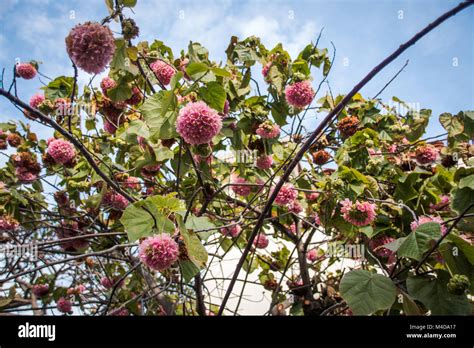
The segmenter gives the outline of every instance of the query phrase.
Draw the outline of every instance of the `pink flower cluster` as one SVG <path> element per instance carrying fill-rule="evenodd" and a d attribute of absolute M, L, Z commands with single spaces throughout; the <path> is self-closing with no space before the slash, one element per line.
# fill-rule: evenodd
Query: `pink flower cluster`
<path fill-rule="evenodd" d="M 46 296 L 49 291 L 49 287 L 48 284 L 37 284 L 32 287 L 32 292 L 35 296 L 39 297 L 43 297 Z"/>
<path fill-rule="evenodd" d="M 27 80 L 33 79 L 36 75 L 37 72 L 35 67 L 31 64 L 29 63 L 20 63 L 15 66 L 16 74 L 20 77 Z"/>
<path fill-rule="evenodd" d="M 112 191 L 107 191 L 104 195 L 102 200 L 102 204 L 107 207 L 109 207 L 115 210 L 122 211 L 129 205 L 129 201 L 122 195 L 115 192 L 111 190 Z"/>
<path fill-rule="evenodd" d="M 198 102 L 188 103 L 185 107 L 181 109 L 176 122 L 177 131 L 183 138 L 186 142 L 192 145 L 206 144 L 211 142 L 212 138 L 218 134 L 222 127 L 222 123 L 221 118 L 216 111 L 210 108 L 206 103 L 200 101 Z"/>
<path fill-rule="evenodd" d="M 88 22 L 83 24 L 79 24 L 74 27 L 66 38 L 66 46 L 68 54 L 72 61 L 81 69 L 89 73 L 99 74 L 103 71 L 112 59 L 115 49 L 115 42 L 112 31 L 109 28 L 98 23 Z"/>
<path fill-rule="evenodd" d="M 275 199 L 275 204 L 281 206 L 286 206 L 292 204 L 296 199 L 298 195 L 297 191 L 292 184 L 288 183 L 287 183 L 282 186 Z"/>
<path fill-rule="evenodd" d="M 56 230 L 57 235 L 60 240 L 79 236 L 82 234 L 82 230 L 80 230 L 78 222 L 74 221 L 72 222 L 62 221 L 60 225 Z M 65 240 L 60 243 L 61 248 L 67 251 L 82 251 L 88 248 L 89 244 L 88 240 L 84 238 L 77 238 L 79 239 Z"/>
<path fill-rule="evenodd" d="M 450 198 L 448 195 L 441 195 L 440 198 L 440 202 L 436 203 L 437 204 L 430 203 L 429 206 L 430 212 L 440 211 L 444 211 L 449 210 Z"/>
<path fill-rule="evenodd" d="M 240 233 L 242 229 L 240 225 L 239 224 L 235 224 L 229 227 L 223 227 L 220 229 L 221 233 L 225 236 L 237 237 Z M 233 221 L 232 223 L 234 223 Z"/>
<path fill-rule="evenodd" d="M 257 128 L 256 133 L 258 135 L 262 137 L 262 138 L 266 138 L 269 139 L 278 137 L 280 134 L 280 129 L 278 125 L 274 124 L 270 121 L 265 121 Z"/>
<path fill-rule="evenodd" d="M 243 178 L 236 176 L 235 175 L 232 179 L 231 184 L 237 184 L 231 186 L 232 191 L 241 196 L 248 196 L 251 192 L 251 186 L 241 185 L 238 184 L 248 184 L 247 180 Z"/>
<path fill-rule="evenodd" d="M 47 152 L 53 159 L 57 164 L 65 164 L 69 162 L 76 156 L 76 152 L 74 146 L 69 142 L 63 139 L 53 139 L 48 142 Z"/>
<path fill-rule="evenodd" d="M 147 238 L 140 243 L 139 250 L 139 254 L 142 261 L 144 263 L 151 268 L 157 270 L 162 271 L 168 268 L 178 259 L 179 251 L 179 245 L 173 240 L 169 234 L 163 233 L 149 238 Z"/>
<path fill-rule="evenodd" d="M 294 201 L 288 205 L 288 211 L 294 213 L 294 214 L 298 214 L 302 212 L 303 211 L 303 207 L 302 206 L 299 202 L 295 200 L 296 201 Z"/>
<path fill-rule="evenodd" d="M 438 223 L 439 223 L 441 228 L 441 232 L 443 235 L 447 232 L 447 228 L 444 224 L 444 223 L 443 219 L 437 216 L 433 217 L 434 216 L 425 215 L 427 216 L 422 216 L 418 217 L 418 220 L 412 221 L 410 225 L 412 231 L 415 231 L 420 225 L 431 222 Z"/>
<path fill-rule="evenodd" d="M 108 89 L 109 90 L 115 88 L 117 85 L 116 81 L 111 78 L 107 76 L 103 78 L 100 84 L 103 94 L 107 96 Z"/>
<path fill-rule="evenodd" d="M 15 170 L 15 174 L 19 182 L 26 184 L 28 184 L 34 182 L 38 177 L 37 173 L 31 172 L 28 168 L 22 167 L 17 167 Z"/>
<path fill-rule="evenodd" d="M 341 202 L 342 207 L 341 210 L 344 220 L 356 226 L 365 226 L 371 224 L 375 219 L 376 215 L 375 211 L 376 205 L 368 202 L 361 202 L 357 201 L 354 203 L 347 198 Z"/>
<path fill-rule="evenodd" d="M 260 249 L 264 249 L 268 246 L 269 242 L 268 238 L 263 234 L 258 234 L 253 243 L 256 248 Z"/>
<path fill-rule="evenodd" d="M 161 84 L 165 85 L 165 86 L 169 84 L 172 78 L 176 72 L 174 68 L 169 64 L 163 61 L 159 60 L 156 61 L 150 64 L 150 67 Z"/>
<path fill-rule="evenodd" d="M 308 201 L 316 201 L 318 198 L 320 194 L 317 192 L 314 192 L 307 194 L 306 197 Z"/>
<path fill-rule="evenodd" d="M 29 105 L 33 108 L 38 109 L 39 105 L 45 101 L 45 99 L 44 95 L 40 94 L 35 94 L 30 98 Z"/>
<path fill-rule="evenodd" d="M 415 153 L 416 157 L 416 159 L 419 163 L 423 165 L 428 164 L 435 162 L 438 158 L 439 154 L 439 151 L 435 146 L 428 144 L 423 146 L 418 147 Z"/>
<path fill-rule="evenodd" d="M 262 170 L 270 169 L 272 167 L 273 161 L 273 157 L 270 155 L 263 155 L 259 157 L 258 157 L 256 161 L 256 167 Z"/>
<path fill-rule="evenodd" d="M 2 215 L 4 216 L 0 216 L 0 232 L 12 232 L 19 228 L 19 223 L 16 219 L 11 216 L 7 215 Z"/>
<path fill-rule="evenodd" d="M 297 108 L 303 108 L 309 105 L 312 101 L 315 93 L 310 83 L 307 79 L 306 81 L 297 82 L 293 84 L 286 86 L 285 91 L 286 101 L 291 105 Z"/>
<path fill-rule="evenodd" d="M 61 298 L 57 300 L 57 310 L 63 313 L 71 313 L 72 311 L 72 305 L 71 301 L 63 297 L 61 297 Z"/>
<path fill-rule="evenodd" d="M 395 238 L 388 236 L 383 235 L 379 235 L 370 240 L 369 245 L 370 249 L 375 252 L 376 255 L 383 258 L 391 256 L 394 252 L 384 247 L 383 246 L 392 242 L 396 239 Z"/>
<path fill-rule="evenodd" d="M 310 262 L 314 262 L 319 260 L 324 259 L 324 256 L 322 254 L 321 256 L 318 248 L 314 248 L 314 249 L 309 250 L 306 255 L 306 257 Z"/>
<path fill-rule="evenodd" d="M 131 176 L 125 179 L 124 186 L 133 190 L 137 190 L 137 191 L 141 190 L 141 185 L 139 179 L 139 178 Z"/>

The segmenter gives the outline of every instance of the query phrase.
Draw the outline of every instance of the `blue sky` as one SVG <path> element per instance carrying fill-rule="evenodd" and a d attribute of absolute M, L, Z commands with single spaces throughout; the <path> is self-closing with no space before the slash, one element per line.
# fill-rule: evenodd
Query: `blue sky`
<path fill-rule="evenodd" d="M 457 4 L 461 0 L 408 0 L 404 1 L 364 0 L 282 0 L 278 1 L 244 0 L 203 0 L 199 1 L 171 0 L 138 0 L 134 17 L 140 27 L 140 40 L 161 39 L 177 53 L 186 48 L 190 40 L 199 42 L 210 50 L 212 60 L 225 60 L 225 50 L 232 34 L 243 38 L 252 34 L 261 37 L 265 45 L 270 48 L 280 41 L 293 57 L 308 43 L 315 40 L 322 27 L 324 31 L 319 47 L 330 47 L 331 40 L 337 48 L 336 62 L 328 80 L 334 94 L 345 94 L 374 66 L 416 32 L 444 12 Z M 442 133 L 436 117 L 444 111 L 455 113 L 461 110 L 474 109 L 474 68 L 473 7 L 450 19 L 411 48 L 375 78 L 361 91 L 366 98 L 375 95 L 409 58 L 410 63 L 400 75 L 381 96 L 387 101 L 394 95 L 401 99 L 433 110 L 433 119 L 428 129 L 431 135 Z M 65 50 L 64 39 L 72 26 L 87 20 L 100 20 L 108 14 L 103 0 L 52 1 L 46 0 L 1 0 L 0 67 L 6 67 L 5 82 L 9 84 L 13 64 L 17 58 L 23 61 L 33 59 L 43 62 L 39 70 L 47 76 L 72 75 L 72 69 Z M 40 80 L 19 81 L 19 95 L 26 100 L 41 86 Z M 0 99 L 0 117 L 2 122 L 12 118 L 17 119 L 22 116 L 6 100 Z M 79 78 L 80 85 L 86 83 L 90 76 L 81 72 Z M 313 118 L 306 122 L 307 128 L 316 127 L 317 120 Z M 34 126 L 40 135 L 48 135 L 44 127 Z M 316 84 L 320 75 L 315 75 Z"/>

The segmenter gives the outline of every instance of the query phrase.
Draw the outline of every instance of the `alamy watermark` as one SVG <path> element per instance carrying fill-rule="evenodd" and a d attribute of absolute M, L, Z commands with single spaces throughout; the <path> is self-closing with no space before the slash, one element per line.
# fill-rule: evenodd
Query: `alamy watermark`
<path fill-rule="evenodd" d="M 31 261 L 38 259 L 38 245 L 35 243 L 31 244 L 6 244 L 0 246 L 0 260 L 12 260 L 20 258 L 25 258 Z"/>
<path fill-rule="evenodd" d="M 347 258 L 357 260 L 365 260 L 365 244 L 347 244 L 339 242 L 335 242 L 333 243 L 329 243 L 325 254 L 326 257 Z"/>

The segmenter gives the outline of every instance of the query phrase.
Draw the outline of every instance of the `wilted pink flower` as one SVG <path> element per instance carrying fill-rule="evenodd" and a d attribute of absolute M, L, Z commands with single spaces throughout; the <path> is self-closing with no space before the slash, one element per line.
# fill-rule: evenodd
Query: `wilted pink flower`
<path fill-rule="evenodd" d="M 248 196 L 251 192 L 251 186 L 243 185 L 238 185 L 241 184 L 248 184 L 247 180 L 243 178 L 236 176 L 235 175 L 232 179 L 231 184 L 237 184 L 231 186 L 232 191 L 234 191 L 237 195 L 244 196 Z"/>
<path fill-rule="evenodd" d="M 275 200 L 275 204 L 282 206 L 289 205 L 295 201 L 298 195 L 297 191 L 292 184 L 288 183 L 285 183 L 281 188 L 277 195 Z"/>
<path fill-rule="evenodd" d="M 428 144 L 427 145 L 421 146 L 417 148 L 415 153 L 416 157 L 416 160 L 421 164 L 428 164 L 432 163 L 436 161 L 439 155 L 439 150 L 435 146 Z"/>
<path fill-rule="evenodd" d="M 72 304 L 69 300 L 64 298 L 65 297 L 61 297 L 57 302 L 57 310 L 63 313 L 71 313 L 72 311 Z"/>
<path fill-rule="evenodd" d="M 155 176 L 160 171 L 161 165 L 159 164 L 155 164 L 157 165 L 150 165 L 144 166 L 141 170 L 141 174 L 144 176 L 149 178 Z"/>
<path fill-rule="evenodd" d="M 179 249 L 178 244 L 173 240 L 169 234 L 161 233 L 161 234 L 147 238 L 140 243 L 139 250 L 139 254 L 142 261 L 148 266 L 153 269 L 162 271 L 168 268 L 178 259 Z"/>
<path fill-rule="evenodd" d="M 269 138 L 267 139 L 279 137 L 280 133 L 280 129 L 278 125 L 274 124 L 270 121 L 265 121 L 257 128 L 256 133 L 258 135 L 262 137 L 263 138 Z"/>
<path fill-rule="evenodd" d="M 130 105 L 132 105 L 134 106 L 139 104 L 143 99 L 143 95 L 141 91 L 138 87 L 134 86 L 132 89 L 132 96 L 128 99 L 125 102 Z"/>
<path fill-rule="evenodd" d="M 177 131 L 183 138 L 186 142 L 192 145 L 196 145 L 210 143 L 213 137 L 219 133 L 222 127 L 222 123 L 221 118 L 216 111 L 210 108 L 206 103 L 199 101 L 200 102 L 189 103 L 183 108 L 181 109 L 176 122 Z"/>
<path fill-rule="evenodd" d="M 288 211 L 293 213 L 298 214 L 302 212 L 303 210 L 303 208 L 299 202 L 295 200 L 294 202 L 289 203 L 288 207 Z"/>
<path fill-rule="evenodd" d="M 119 308 L 121 309 L 116 309 L 110 312 L 109 316 L 129 316 L 130 313 L 129 312 L 127 308 Z"/>
<path fill-rule="evenodd" d="M 75 157 L 76 153 L 74 146 L 69 142 L 63 139 L 54 139 L 53 141 L 49 142 L 47 152 L 53 159 L 56 163 L 60 164 L 64 164 L 69 162 Z"/>
<path fill-rule="evenodd" d="M 267 247 L 269 243 L 269 241 L 267 237 L 263 234 L 258 234 L 253 243 L 256 248 L 263 249 Z"/>
<path fill-rule="evenodd" d="M 429 204 L 430 212 L 440 211 L 444 211 L 449 210 L 450 198 L 448 195 L 441 195 L 440 198 L 440 202 L 435 204 L 431 203 Z"/>
<path fill-rule="evenodd" d="M 159 60 L 156 61 L 150 64 L 150 67 L 161 84 L 165 85 L 165 86 L 169 84 L 172 78 L 176 72 L 174 68 L 169 64 L 163 61 Z"/>
<path fill-rule="evenodd" d="M 418 217 L 418 220 L 412 221 L 410 225 L 412 231 L 414 231 L 421 225 L 430 222 L 438 223 L 440 224 L 441 232 L 443 235 L 447 232 L 447 228 L 444 223 L 443 219 L 438 216 L 434 216 L 425 215 L 427 216 L 422 216 Z"/>
<path fill-rule="evenodd" d="M 348 199 L 346 199 L 341 202 L 342 207 L 341 210 L 344 220 L 356 226 L 365 226 L 371 224 L 374 220 L 376 216 L 375 209 L 375 204 L 367 202 L 361 202 L 357 201 L 353 203 Z"/>
<path fill-rule="evenodd" d="M 296 224 L 294 223 L 290 225 L 289 228 L 289 229 L 292 234 L 296 234 Z"/>
<path fill-rule="evenodd" d="M 240 225 L 238 224 L 233 224 L 232 226 L 228 227 L 223 227 L 220 229 L 221 233 L 225 236 L 237 237 L 240 234 L 241 230 L 242 230 Z M 233 221 L 232 223 L 234 223 Z"/>
<path fill-rule="evenodd" d="M 37 284 L 32 287 L 32 292 L 35 296 L 39 297 L 43 297 L 49 292 L 49 288 L 48 284 Z"/>
<path fill-rule="evenodd" d="M 41 103 L 42 103 L 46 100 L 45 99 L 44 95 L 40 94 L 35 94 L 30 98 L 29 105 L 33 108 L 37 109 Z"/>
<path fill-rule="evenodd" d="M 9 215 L 3 215 L 1 216 L 0 217 L 0 232 L 12 232 L 19 228 L 19 223 L 16 219 Z"/>
<path fill-rule="evenodd" d="M 316 201 L 320 194 L 317 192 L 311 192 L 313 193 L 306 194 L 306 197 L 308 201 Z"/>
<path fill-rule="evenodd" d="M 104 125 L 103 123 L 104 129 L 104 130 L 108 133 L 112 135 L 115 134 L 116 131 L 118 127 L 117 126 L 117 125 L 107 119 L 104 119 Z"/>
<path fill-rule="evenodd" d="M 204 163 L 204 161 L 207 165 L 211 165 L 213 157 L 212 155 L 206 156 L 202 156 L 194 153 L 193 158 L 196 164 Z"/>
<path fill-rule="evenodd" d="M 122 195 L 115 192 L 111 190 L 112 191 L 107 191 L 104 195 L 102 200 L 102 204 L 107 207 L 109 207 L 115 210 L 121 211 L 125 209 L 129 204 L 130 202 Z"/>
<path fill-rule="evenodd" d="M 396 144 L 393 144 L 388 147 L 388 152 L 392 154 L 396 152 L 398 147 L 397 146 Z"/>
<path fill-rule="evenodd" d="M 21 167 L 17 167 L 15 170 L 15 174 L 17 178 L 21 183 L 25 183 L 26 184 L 31 183 L 37 180 L 37 174 L 32 172 L 27 169 L 29 168 Z"/>
<path fill-rule="evenodd" d="M 102 277 L 100 281 L 101 285 L 108 289 L 111 289 L 119 279 L 114 279 L 107 277 Z M 123 281 L 120 281 L 117 285 L 117 287 L 121 287 L 123 285 Z"/>
<path fill-rule="evenodd" d="M 140 183 L 139 178 L 131 176 L 129 178 L 128 176 L 125 180 L 124 186 L 131 189 L 136 190 L 141 190 L 141 186 Z"/>
<path fill-rule="evenodd" d="M 383 235 L 379 235 L 370 240 L 369 245 L 370 249 L 375 252 L 376 255 L 380 257 L 387 257 L 391 256 L 394 252 L 384 247 L 383 246 L 392 242 L 396 239 L 395 238 L 388 236 Z"/>
<path fill-rule="evenodd" d="M 104 94 L 107 96 L 107 91 L 116 87 L 117 85 L 116 81 L 111 78 L 107 76 L 103 78 L 100 84 L 100 86 Z"/>
<path fill-rule="evenodd" d="M 262 74 L 266 81 L 268 80 L 266 79 L 268 75 L 268 73 L 272 65 L 272 62 L 267 62 L 269 63 L 266 63 L 262 69 Z"/>
<path fill-rule="evenodd" d="M 81 69 L 89 73 L 99 74 L 103 71 L 112 59 L 115 49 L 115 42 L 112 31 L 107 27 L 95 22 L 88 22 L 83 24 L 79 24 L 74 27 L 66 38 L 66 46 L 68 54 L 72 61 Z"/>
<path fill-rule="evenodd" d="M 37 72 L 35 67 L 32 64 L 28 63 L 20 63 L 16 65 L 16 73 L 18 76 L 27 80 L 33 79 L 36 75 Z"/>
<path fill-rule="evenodd" d="M 297 82 L 291 85 L 286 86 L 285 91 L 286 101 L 291 105 L 297 108 L 303 108 L 309 105 L 312 101 L 315 93 L 312 87 L 310 82 L 306 80 L 307 81 Z"/>
<path fill-rule="evenodd" d="M 258 157 L 256 161 L 256 167 L 263 170 L 270 169 L 273 163 L 273 157 L 270 155 L 263 155 L 259 157 Z"/>
<path fill-rule="evenodd" d="M 318 248 L 314 248 L 314 249 L 309 250 L 306 255 L 307 259 L 311 262 L 314 262 L 323 258 L 325 257 L 319 254 L 319 250 Z"/>
<path fill-rule="evenodd" d="M 313 217 L 314 221 L 317 225 L 321 225 L 321 221 L 319 216 L 318 213 L 314 213 Z"/>
<path fill-rule="evenodd" d="M 78 222 L 74 221 L 62 221 L 56 229 L 56 233 L 60 240 L 75 237 L 80 237 L 84 231 L 80 230 Z M 78 239 L 67 240 L 61 241 L 60 245 L 63 250 L 70 251 L 83 251 L 87 249 L 89 245 L 89 241 L 85 238 L 76 238 Z"/>

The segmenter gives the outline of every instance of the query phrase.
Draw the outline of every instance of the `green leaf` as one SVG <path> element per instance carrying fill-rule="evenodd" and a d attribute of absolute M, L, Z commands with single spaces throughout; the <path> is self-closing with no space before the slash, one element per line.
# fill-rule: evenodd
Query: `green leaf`
<path fill-rule="evenodd" d="M 178 223 L 180 230 L 181 235 L 185 244 L 189 259 L 200 269 L 205 267 L 208 257 L 207 251 L 202 244 L 200 240 L 194 232 L 187 230 L 180 215 L 176 215 L 176 219 Z"/>
<path fill-rule="evenodd" d="M 229 78 L 232 76 L 231 73 L 224 69 L 215 67 L 210 69 L 216 76 L 226 77 Z"/>
<path fill-rule="evenodd" d="M 474 191 L 472 190 L 468 187 L 461 188 L 463 189 L 456 188 L 451 191 L 451 194 L 453 198 L 452 205 L 453 209 L 454 209 L 460 213 L 461 213 L 467 209 L 473 202 L 473 198 Z M 471 213 L 474 211 L 474 207 L 473 207 L 466 213 Z"/>
<path fill-rule="evenodd" d="M 472 189 L 470 190 L 474 190 L 474 174 L 462 178 L 459 183 L 459 188 L 462 189 L 466 187 Z"/>
<path fill-rule="evenodd" d="M 120 220 L 122 224 L 123 224 L 128 235 L 129 240 L 132 242 L 137 240 L 141 238 L 149 236 L 153 234 L 154 221 L 151 215 L 147 211 L 140 207 L 136 207 L 134 204 L 130 204 L 125 210 Z"/>
<path fill-rule="evenodd" d="M 419 261 L 422 257 L 425 252 L 430 248 L 430 242 L 437 239 L 441 237 L 441 229 L 439 223 L 433 222 L 429 222 L 420 225 L 415 231 L 411 232 L 401 244 L 397 251 L 398 256 L 403 257 L 411 258 Z"/>
<path fill-rule="evenodd" d="M 197 231 L 215 228 L 214 224 L 210 222 L 208 217 L 200 216 L 200 217 L 193 215 L 189 215 L 185 225 L 187 229 L 191 229 L 192 230 Z"/>
<path fill-rule="evenodd" d="M 201 75 L 209 70 L 209 66 L 207 64 L 199 62 L 194 62 L 196 63 L 192 63 L 188 64 L 188 65 L 185 70 L 186 70 L 187 75 L 194 78 L 194 79 L 198 79 Z M 193 76 L 197 74 L 199 74 L 199 76 L 195 77 Z"/>
<path fill-rule="evenodd" d="M 137 3 L 137 0 L 120 0 L 122 4 L 126 7 L 130 7 L 130 8 L 134 7 Z"/>
<path fill-rule="evenodd" d="M 143 121 L 139 120 L 133 120 L 125 130 L 120 134 L 120 138 L 126 140 L 131 141 L 133 137 L 136 142 L 136 136 L 140 136 L 146 139 L 148 139 L 149 135 L 149 129 L 148 127 Z"/>
<path fill-rule="evenodd" d="M 146 102 L 139 108 L 142 114 L 145 122 L 150 129 L 150 133 L 152 137 L 156 137 L 159 139 L 170 139 L 178 136 L 175 125 L 177 116 L 177 102 L 176 97 L 172 91 L 161 91 L 146 100 Z"/>
<path fill-rule="evenodd" d="M 430 310 L 432 315 L 471 315 L 471 307 L 467 298 L 466 295 L 454 295 L 447 290 L 447 283 L 449 282 L 450 276 L 448 272 L 438 270 L 436 278 L 431 276 L 425 276 L 409 277 L 407 280 L 407 286 L 409 294 L 416 300 L 422 303 Z"/>
<path fill-rule="evenodd" d="M 111 69 L 117 71 L 123 70 L 128 72 L 133 75 L 137 75 L 139 71 L 137 66 L 132 63 L 127 53 L 127 44 L 125 40 L 121 39 L 117 39 L 115 42 L 116 48 L 110 66 Z"/>
<path fill-rule="evenodd" d="M 41 87 L 41 89 L 45 91 L 45 97 L 53 100 L 57 98 L 67 98 L 71 97 L 74 83 L 74 78 L 72 77 L 61 76 L 54 79 L 53 81 L 49 82 L 47 86 Z M 76 88 L 77 90 L 77 85 Z"/>
<path fill-rule="evenodd" d="M 356 315 L 369 315 L 379 310 L 387 309 L 391 307 L 396 297 L 396 288 L 392 281 L 387 277 L 382 275 L 363 270 L 354 270 L 343 276 L 340 285 L 340 291 L 342 296 Z"/>
<path fill-rule="evenodd" d="M 458 236 L 451 233 L 447 238 L 449 240 L 455 244 L 463 253 L 469 262 L 473 265 L 474 265 L 474 248 L 472 245 L 462 238 Z"/>
<path fill-rule="evenodd" d="M 225 101 L 227 95 L 224 88 L 220 84 L 216 82 L 209 82 L 206 86 L 199 89 L 199 94 L 209 106 L 220 112 L 223 112 Z"/>
<path fill-rule="evenodd" d="M 107 91 L 107 95 L 109 96 L 111 100 L 115 102 L 124 101 L 128 99 L 132 96 L 132 89 L 125 83 L 121 83 L 123 84 L 118 84 L 116 87 L 111 89 Z"/>
<path fill-rule="evenodd" d="M 189 260 L 179 260 L 179 264 L 182 276 L 185 283 L 188 283 L 195 275 L 199 273 L 200 269 L 194 263 Z"/>

